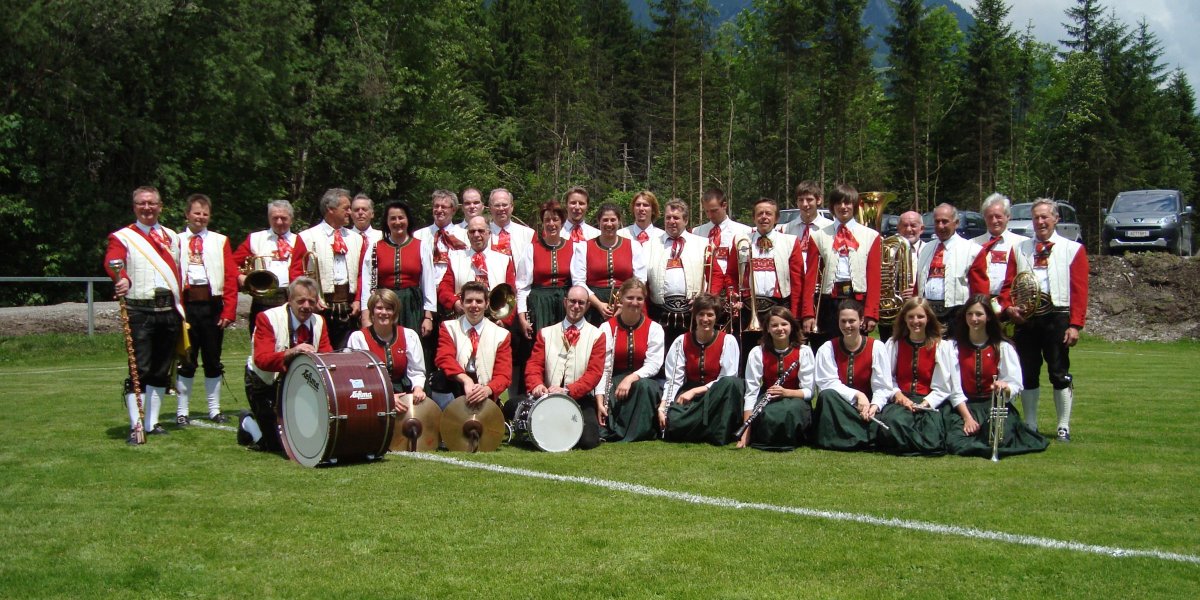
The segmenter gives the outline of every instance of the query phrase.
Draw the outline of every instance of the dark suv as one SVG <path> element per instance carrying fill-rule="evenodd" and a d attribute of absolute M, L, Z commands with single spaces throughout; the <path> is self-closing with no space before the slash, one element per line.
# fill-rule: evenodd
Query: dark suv
<path fill-rule="evenodd" d="M 986 223 L 980 212 L 959 210 L 959 223 L 955 233 L 968 240 L 988 232 Z M 924 226 L 921 235 L 921 239 L 928 242 L 935 238 L 933 210 L 922 215 Z"/>
<path fill-rule="evenodd" d="M 1182 194 L 1176 190 L 1139 190 L 1119 193 L 1114 200 L 1111 209 L 1104 212 L 1105 218 L 1102 236 L 1102 249 L 1108 254 L 1116 254 L 1130 248 L 1164 249 L 1181 256 L 1191 256 L 1193 247 L 1192 207 L 1185 204 Z"/>

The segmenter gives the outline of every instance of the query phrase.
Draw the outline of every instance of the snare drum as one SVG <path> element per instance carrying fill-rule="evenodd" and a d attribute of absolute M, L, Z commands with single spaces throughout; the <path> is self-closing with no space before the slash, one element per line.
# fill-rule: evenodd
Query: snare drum
<path fill-rule="evenodd" d="M 548 394 L 538 398 L 527 398 L 519 403 L 512 424 L 514 440 L 528 442 L 545 452 L 562 452 L 572 449 L 579 441 L 583 432 L 583 418 L 578 404 L 566 394 Z"/>
<path fill-rule="evenodd" d="M 381 457 L 388 451 L 393 436 L 396 416 L 393 404 L 393 389 L 384 365 L 368 352 L 354 351 L 346 353 L 303 353 L 290 363 L 281 388 L 280 423 L 282 443 L 289 457 L 301 465 L 311 467 L 323 464 L 334 464 L 341 460 L 369 460 Z"/>

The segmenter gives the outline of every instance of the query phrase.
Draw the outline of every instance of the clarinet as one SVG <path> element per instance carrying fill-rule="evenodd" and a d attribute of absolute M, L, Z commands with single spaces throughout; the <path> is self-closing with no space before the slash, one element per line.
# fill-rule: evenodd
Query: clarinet
<path fill-rule="evenodd" d="M 773 399 L 769 394 L 764 393 L 762 397 L 758 400 L 749 416 L 739 429 L 735 432 L 734 439 L 740 439 L 751 425 L 761 414 L 765 409 L 766 405 Z M 780 375 L 774 385 L 780 385 L 798 368 L 799 360 L 796 360 Z"/>

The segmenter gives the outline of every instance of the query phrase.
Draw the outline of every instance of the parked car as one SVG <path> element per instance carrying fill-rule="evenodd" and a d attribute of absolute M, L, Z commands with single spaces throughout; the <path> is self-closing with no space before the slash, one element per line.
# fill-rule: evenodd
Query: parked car
<path fill-rule="evenodd" d="M 800 216 L 800 210 L 793 208 L 779 210 L 780 213 L 776 228 L 782 231 L 784 225 L 799 218 Z M 822 208 L 818 210 L 819 216 L 832 220 L 832 214 L 827 210 Z"/>
<path fill-rule="evenodd" d="M 1056 232 L 1061 236 L 1069 240 L 1083 243 L 1081 228 L 1076 211 L 1071 205 L 1063 202 L 1058 202 L 1059 214 L 1059 221 L 1056 227 Z M 1032 211 L 1033 203 L 1023 203 L 1011 205 L 1011 217 L 1007 228 L 1014 233 L 1031 238 L 1035 237 L 1032 219 Z"/>
<path fill-rule="evenodd" d="M 899 215 L 889 214 L 885 214 L 882 219 L 882 222 L 880 234 L 885 237 L 896 235 L 898 231 Z"/>
<path fill-rule="evenodd" d="M 1190 256 L 1193 252 L 1193 239 L 1192 206 L 1185 205 L 1183 195 L 1178 190 L 1141 190 L 1122 192 L 1116 196 L 1110 209 L 1104 212 L 1105 216 L 1101 248 L 1107 254 L 1117 254 L 1129 248 L 1155 248 L 1164 249 L 1180 256 Z"/>
<path fill-rule="evenodd" d="M 959 210 L 959 223 L 956 231 L 959 236 L 969 240 L 987 232 L 986 222 L 980 212 Z M 929 211 L 922 215 L 924 225 L 921 235 L 921 239 L 927 242 L 936 238 L 933 212 Z"/>

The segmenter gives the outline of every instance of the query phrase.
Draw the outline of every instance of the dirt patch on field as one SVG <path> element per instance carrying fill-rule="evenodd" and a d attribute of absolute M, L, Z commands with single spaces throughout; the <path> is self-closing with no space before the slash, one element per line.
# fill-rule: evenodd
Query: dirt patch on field
<path fill-rule="evenodd" d="M 1200 259 L 1184 259 L 1160 253 L 1136 253 L 1122 257 L 1090 256 L 1090 291 L 1087 332 L 1114 341 L 1172 341 L 1180 339 L 1200 339 Z M 49 306 L 0 308 L 0 335 L 24 335 L 34 333 L 83 333 L 87 331 L 87 305 L 83 303 L 65 303 Z M 95 329 L 100 332 L 120 332 L 120 324 L 117 303 L 98 301 L 95 305 Z M 249 308 L 249 297 L 242 295 L 239 304 L 237 327 L 245 327 Z"/>

